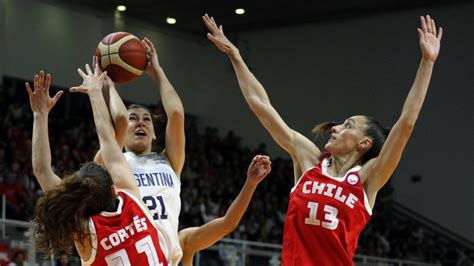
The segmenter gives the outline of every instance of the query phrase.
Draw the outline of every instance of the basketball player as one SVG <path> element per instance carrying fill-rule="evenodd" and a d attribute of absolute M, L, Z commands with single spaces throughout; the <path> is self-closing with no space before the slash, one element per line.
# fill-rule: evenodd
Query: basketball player
<path fill-rule="evenodd" d="M 82 92 L 89 95 L 96 127 L 102 152 L 102 156 L 106 169 L 93 162 L 86 163 L 76 173 L 61 179 L 51 170 L 51 159 L 48 135 L 48 115 L 63 92 L 59 92 L 52 98 L 48 95 L 52 77 L 41 72 L 34 77 L 34 92 L 27 82 L 26 85 L 34 117 L 32 154 L 34 173 L 45 194 L 38 199 L 34 221 L 38 225 L 35 231 L 37 247 L 46 254 L 52 254 L 57 251 L 70 252 L 75 245 L 82 261 L 86 265 L 156 265 L 166 265 L 166 259 L 160 247 L 158 232 L 149 212 L 141 201 L 138 189 L 129 165 L 126 161 L 116 140 L 109 112 L 102 94 L 103 83 L 106 73 L 99 74 L 97 64 L 94 72 L 86 65 L 87 74 L 79 70 L 84 80 L 82 86 L 70 88 L 72 92 Z M 48 165 L 38 165 L 46 162 Z"/>
<path fill-rule="evenodd" d="M 241 191 L 229 208 L 224 216 L 213 220 L 199 227 L 191 227 L 184 229 L 179 232 L 180 243 L 183 251 L 183 256 L 181 262 L 184 266 L 193 266 L 193 257 L 196 252 L 204 249 L 212 245 L 227 235 L 235 229 L 239 223 L 248 205 L 257 186 L 271 171 L 271 164 L 269 156 L 257 155 L 253 159 L 248 169 L 246 181 Z"/>
<path fill-rule="evenodd" d="M 145 72 L 153 79 L 159 90 L 164 109 L 167 116 L 167 122 L 165 134 L 165 149 L 160 153 L 152 152 L 152 143 L 156 138 L 152 113 L 144 106 L 134 104 L 128 107 L 128 114 L 118 94 L 111 90 L 109 108 L 115 127 L 118 136 L 124 135 L 124 139 L 116 139 L 124 144 L 126 158 L 133 171 L 143 201 L 149 209 L 160 233 L 160 243 L 169 263 L 176 266 L 182 256 L 182 251 L 179 244 L 178 229 L 178 220 L 181 208 L 180 192 L 181 188 L 180 175 L 184 165 L 185 154 L 184 111 L 180 98 L 166 76 L 159 62 L 157 53 L 153 44 L 147 37 L 141 41 L 148 50 L 149 62 Z M 108 79 L 108 86 L 113 88 L 113 82 Z M 100 155 L 96 155 L 96 161 L 101 162 Z"/>
<path fill-rule="evenodd" d="M 206 15 L 202 18 L 210 32 L 207 36 L 221 51 L 227 54 L 234 68 L 243 95 L 251 109 L 279 146 L 288 152 L 293 161 L 295 186 L 291 190 L 284 231 L 282 258 L 282 265 L 353 265 L 353 258 L 357 245 L 359 234 L 369 221 L 376 199 L 377 193 L 388 180 L 398 164 L 405 146 L 411 134 L 426 95 L 434 64 L 439 53 L 442 29 L 437 30 L 434 20 L 429 16 L 421 17 L 421 29 L 418 29 L 422 58 L 415 80 L 405 101 L 400 117 L 391 130 L 385 128 L 372 118 L 362 115 L 353 116 L 346 119 L 342 124 L 328 123 L 321 124 L 314 129 L 318 134 L 330 129 L 331 136 L 324 148 L 326 152 L 322 152 L 313 142 L 288 126 L 271 104 L 268 96 L 264 88 L 249 70 L 239 53 L 238 49 L 227 39 L 222 30 L 222 26 L 218 27 L 212 17 Z"/>

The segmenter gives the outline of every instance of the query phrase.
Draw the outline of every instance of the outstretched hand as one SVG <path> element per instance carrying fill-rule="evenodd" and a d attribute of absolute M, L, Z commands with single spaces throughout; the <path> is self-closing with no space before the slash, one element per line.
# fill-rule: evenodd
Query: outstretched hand
<path fill-rule="evenodd" d="M 147 66 L 145 70 L 146 73 L 151 76 L 154 77 L 154 76 L 156 72 L 160 67 L 160 66 L 157 53 L 154 45 L 149 39 L 145 37 L 142 41 L 142 43 L 145 47 L 147 49 L 147 53 L 148 61 Z"/>
<path fill-rule="evenodd" d="M 428 61 L 434 62 L 439 54 L 440 48 L 440 42 L 442 37 L 443 31 L 441 27 L 437 30 L 434 19 L 433 21 L 428 14 L 426 17 L 420 16 L 421 24 L 421 29 L 419 28 L 417 29 L 419 34 L 420 43 L 420 47 L 422 52 L 423 59 L 430 60 Z"/>
<path fill-rule="evenodd" d="M 207 33 L 207 35 L 208 39 L 216 45 L 218 49 L 227 54 L 230 55 L 236 54 L 238 51 L 237 47 L 234 46 L 227 38 L 224 34 L 223 30 L 223 26 L 221 25 L 218 27 L 213 17 L 209 17 L 209 16 L 210 15 L 206 14 L 202 17 L 204 23 L 210 32 L 211 33 Z"/>
<path fill-rule="evenodd" d="M 50 97 L 49 92 L 50 87 L 52 78 L 50 74 L 45 75 L 43 71 L 40 71 L 40 75 L 36 74 L 34 77 L 34 90 L 32 90 L 28 82 L 25 83 L 25 86 L 29 95 L 30 106 L 34 114 L 35 113 L 48 114 L 49 112 L 55 105 L 63 93 L 62 89 L 56 93 L 53 98 Z"/>
<path fill-rule="evenodd" d="M 104 80 L 107 74 L 107 72 L 101 72 L 100 68 L 99 68 L 98 64 L 95 64 L 94 71 L 93 73 L 88 63 L 85 66 L 86 72 L 85 74 L 80 68 L 78 68 L 78 72 L 81 77 L 83 78 L 83 82 L 81 85 L 74 87 L 70 87 L 70 92 L 79 92 L 83 93 L 88 94 L 92 91 L 101 91 L 103 87 L 104 83 Z"/>
<path fill-rule="evenodd" d="M 109 88 L 114 87 L 115 89 L 115 84 L 111 78 L 107 75 L 104 80 L 104 86 L 105 88 Z M 98 57 L 94 55 L 92 65 L 94 66 L 98 65 L 99 66 L 98 71 L 98 75 L 101 75 L 102 73 L 102 69 L 101 69 L 99 64 Z"/>
<path fill-rule="evenodd" d="M 248 181 L 253 182 L 257 184 L 260 182 L 270 173 L 271 169 L 271 162 L 269 157 L 264 155 L 256 155 L 253 159 L 248 169 L 247 173 L 247 177 Z"/>

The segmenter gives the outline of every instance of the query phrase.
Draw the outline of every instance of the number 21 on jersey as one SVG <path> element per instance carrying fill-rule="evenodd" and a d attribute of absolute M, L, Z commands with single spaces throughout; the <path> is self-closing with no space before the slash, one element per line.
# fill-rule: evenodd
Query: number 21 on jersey
<path fill-rule="evenodd" d="M 156 220 L 160 220 L 167 219 L 168 215 L 167 216 L 165 204 L 162 196 L 146 196 L 142 199 L 150 211 L 153 215 L 153 219 Z"/>
<path fill-rule="evenodd" d="M 305 224 L 313 225 L 317 226 L 321 226 L 324 228 L 331 230 L 335 230 L 339 224 L 339 220 L 337 219 L 338 209 L 329 205 L 324 205 L 323 212 L 324 210 L 324 220 L 322 221 L 317 219 L 318 209 L 319 205 L 317 202 L 313 202 L 309 201 L 307 206 L 309 209 L 309 217 L 305 218 Z"/>

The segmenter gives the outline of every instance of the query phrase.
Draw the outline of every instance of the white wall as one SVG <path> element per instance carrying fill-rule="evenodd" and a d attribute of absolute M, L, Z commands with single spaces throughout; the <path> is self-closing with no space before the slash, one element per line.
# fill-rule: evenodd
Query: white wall
<path fill-rule="evenodd" d="M 375 117 L 387 125 L 392 125 L 399 115 L 404 99 L 413 80 L 420 58 L 416 29 L 419 15 L 430 12 L 445 29 L 441 54 L 434 72 L 430 90 L 416 128 L 394 177 L 397 200 L 474 241 L 473 154 L 473 79 L 474 39 L 471 28 L 474 24 L 472 13 L 474 5 L 470 3 L 456 6 L 382 14 L 362 18 L 285 28 L 245 32 L 238 34 L 238 44 L 248 64 L 266 88 L 274 105 L 291 127 L 309 136 L 310 129 L 317 123 L 329 120 L 341 121 L 350 115 L 363 114 Z M 232 68 L 226 57 L 209 44 L 204 33 L 200 36 L 165 30 L 129 19 L 119 20 L 113 18 L 113 14 L 95 13 L 80 9 L 73 9 L 30 0 L 0 0 L 0 15 L 4 20 L 0 19 L 0 61 L 5 62 L 0 68 L 0 74 L 30 79 L 40 68 L 54 74 L 54 84 L 67 87 L 81 82 L 75 70 L 89 61 L 99 40 L 110 32 L 121 30 L 132 32 L 139 37 L 148 36 L 157 45 L 160 61 L 181 97 L 187 112 L 198 115 L 206 124 L 218 126 L 222 133 L 232 128 L 246 143 L 254 148 L 261 140 L 266 142 L 273 157 L 282 154 L 248 109 L 239 91 Z M 125 99 L 143 103 L 155 103 L 159 98 L 150 78 L 144 77 L 128 86 L 121 87 L 120 92 Z M 412 174 L 421 174 L 424 182 L 414 184 L 409 181 Z"/>

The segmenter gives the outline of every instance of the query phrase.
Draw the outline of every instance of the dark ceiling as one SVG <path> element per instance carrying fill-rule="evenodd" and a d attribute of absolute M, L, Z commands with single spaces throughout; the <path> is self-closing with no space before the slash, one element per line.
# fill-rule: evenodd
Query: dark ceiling
<path fill-rule="evenodd" d="M 450 5 L 470 0 L 341 0 L 337 1 L 325 0 L 225 0 L 218 1 L 214 0 L 120 0 L 49 0 L 48 2 L 94 10 L 100 13 L 113 13 L 117 5 L 121 4 L 126 5 L 127 9 L 124 13 L 125 16 L 132 17 L 162 27 L 172 28 L 195 33 L 202 33 L 204 28 L 201 22 L 201 16 L 205 13 L 214 16 L 219 24 L 223 24 L 226 32 L 258 29 L 292 25 L 314 22 L 341 19 L 362 16 L 385 12 L 394 12 L 409 9 L 434 6 Z M 178 22 L 174 25 L 169 25 L 165 22 L 167 17 L 174 17 Z M 234 11 L 237 8 L 244 8 L 247 12 L 243 15 L 236 15 Z"/>

